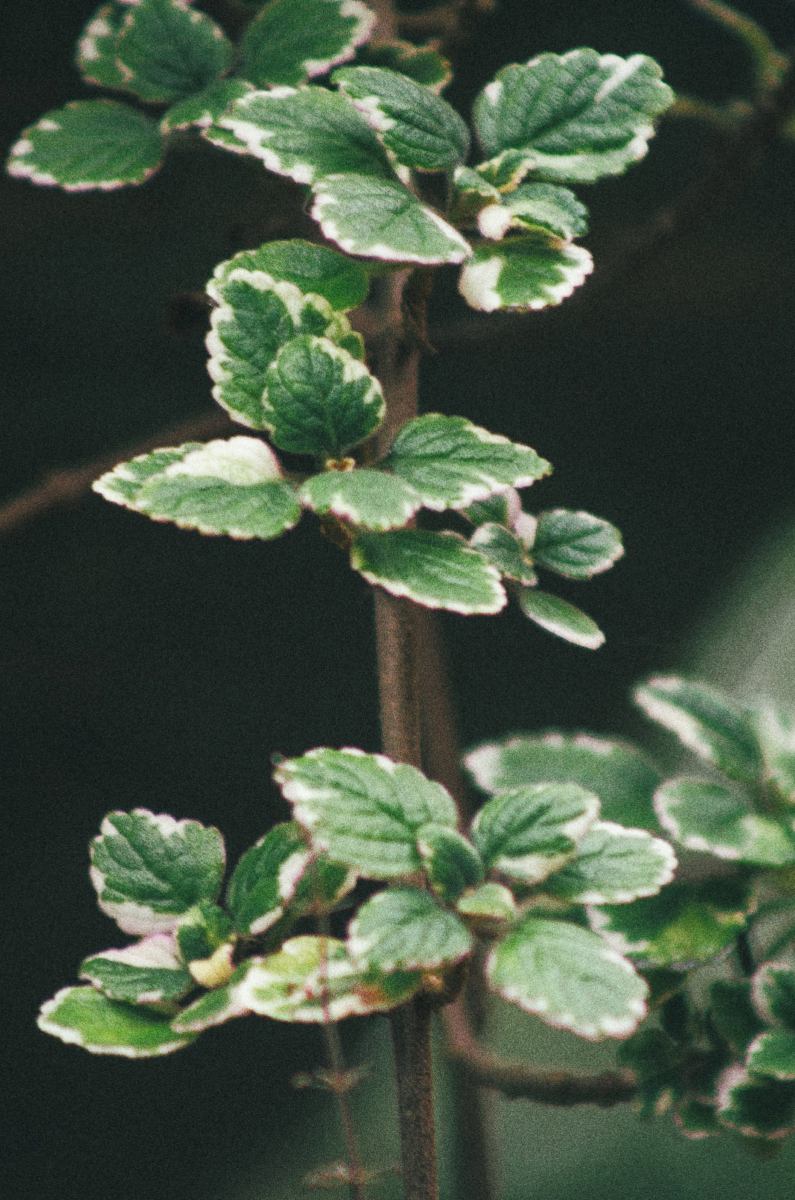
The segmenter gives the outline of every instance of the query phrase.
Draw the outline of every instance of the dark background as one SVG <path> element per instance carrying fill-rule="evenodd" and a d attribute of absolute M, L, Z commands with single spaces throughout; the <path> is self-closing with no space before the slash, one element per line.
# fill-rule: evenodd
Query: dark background
<path fill-rule="evenodd" d="M 182 1056 L 146 1064 L 90 1058 L 37 1033 L 33 1021 L 40 1001 L 71 979 L 85 953 L 114 943 L 114 929 L 96 910 L 86 871 L 86 845 L 108 808 L 141 805 L 219 824 L 236 854 L 282 813 L 269 781 L 269 755 L 319 744 L 377 746 L 369 591 L 309 524 L 276 544 L 234 544 L 157 526 L 92 497 L 26 527 L 2 544 L 0 655 L 5 820 L 7 1064 L 3 1090 L 13 1124 L 2 1166 L 11 1172 L 10 1197 L 197 1200 L 300 1195 L 299 1171 L 335 1154 L 333 1119 L 323 1101 L 290 1092 L 288 1074 L 319 1056 L 313 1034 L 248 1021 L 216 1032 Z M 443 351 L 424 366 L 423 406 L 464 415 L 533 445 L 556 465 L 555 476 L 534 489 L 533 504 L 591 508 L 623 528 L 628 556 L 611 574 L 571 592 L 605 626 L 608 644 L 595 655 L 548 638 L 516 616 L 445 622 L 465 742 L 514 729 L 557 725 L 640 733 L 626 700 L 630 683 L 647 670 L 680 665 L 695 623 L 708 615 L 745 556 L 791 514 L 795 146 L 781 142 L 742 194 L 660 247 L 654 256 L 563 306 L 481 340 L 459 342 L 466 313 L 449 285 L 441 287 L 433 314 Z M 289 220 L 298 190 L 268 182 L 258 165 L 208 150 L 176 154 L 150 185 L 109 195 L 72 196 L 2 179 L 2 492 L 9 498 L 56 467 L 90 460 L 210 407 L 201 328 L 169 328 L 171 297 L 201 287 L 217 261 Z M 744 1195 L 753 1186 L 783 1198 L 794 1157 L 760 1166 L 735 1149 L 681 1143 L 663 1123 L 651 1133 L 627 1114 L 547 1114 L 520 1104 L 510 1107 L 504 1196 L 570 1196 L 675 1197 Z M 502 63 L 583 44 L 622 54 L 641 51 L 657 56 L 674 88 L 720 100 L 749 89 L 742 49 L 678 0 L 568 0 L 567 4 L 505 0 L 467 51 L 451 99 L 464 106 Z M 2 148 L 44 111 L 87 93 L 69 62 L 94 0 L 8 1 L 2 5 Z M 711 159 L 712 134 L 670 121 L 630 176 L 589 189 L 597 263 L 613 261 L 658 206 L 674 202 Z M 795 6 L 750 0 L 746 6 L 786 45 L 795 42 Z M 352 1030 L 352 1052 L 377 1055 L 377 1092 L 389 1099 L 384 1060 Z M 386 1155 L 379 1131 L 370 1129 L 371 1156 Z"/>

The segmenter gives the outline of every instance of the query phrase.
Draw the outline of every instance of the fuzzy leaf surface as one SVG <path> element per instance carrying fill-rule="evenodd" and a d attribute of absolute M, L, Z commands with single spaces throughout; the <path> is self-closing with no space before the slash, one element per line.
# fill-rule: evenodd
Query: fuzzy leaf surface
<path fill-rule="evenodd" d="M 795 715 L 768 705 L 755 710 L 752 716 L 754 727 L 762 749 L 766 777 L 786 801 L 795 804 Z"/>
<path fill-rule="evenodd" d="M 382 423 L 385 407 L 381 385 L 362 362 L 327 338 L 302 334 L 282 346 L 267 372 L 263 419 L 276 445 L 289 452 L 336 458 L 371 435 Z"/>
<path fill-rule="evenodd" d="M 84 959 L 80 969 L 80 978 L 90 982 L 110 999 L 135 1004 L 160 1004 L 178 1000 L 195 988 L 194 980 L 181 962 L 174 934 L 160 933 L 151 935 L 129 947 L 108 950 Z"/>
<path fill-rule="evenodd" d="M 795 1081 L 795 1031 L 784 1029 L 777 1029 L 764 1032 L 756 1038 L 749 1048 L 747 1063 L 750 1072 L 783 1081 Z"/>
<path fill-rule="evenodd" d="M 743 795 L 721 784 L 694 778 L 678 778 L 665 782 L 655 794 L 655 809 L 661 825 L 677 842 L 689 849 L 708 853 L 725 860 L 742 862 L 750 865 L 775 867 L 795 864 L 795 835 L 774 818 L 754 812 L 748 799 Z"/>
<path fill-rule="evenodd" d="M 418 46 L 410 42 L 396 39 L 395 40 L 371 41 L 360 50 L 359 59 L 367 66 L 380 67 L 399 72 L 404 75 L 436 92 L 441 91 L 451 81 L 452 73 L 449 61 L 440 54 L 433 43 Z"/>
<path fill-rule="evenodd" d="M 351 563 L 371 584 L 382 587 L 393 595 L 404 597 L 429 608 L 442 609 L 465 615 L 494 614 L 503 608 L 507 599 L 496 570 L 479 552 L 471 549 L 456 534 L 414 530 L 398 530 L 385 533 L 363 533 L 356 538 L 351 551 Z"/>
<path fill-rule="evenodd" d="M 300 239 L 290 239 L 267 242 L 255 249 L 241 251 L 215 268 L 213 286 L 217 288 L 228 280 L 233 272 L 241 268 L 248 272 L 263 272 L 276 281 L 287 282 L 296 286 L 301 293 L 322 296 L 335 310 L 346 311 L 357 307 L 365 301 L 369 288 L 369 276 L 364 266 L 325 246 Z"/>
<path fill-rule="evenodd" d="M 578 580 L 588 579 L 609 569 L 624 553 L 620 531 L 610 523 L 585 512 L 557 509 L 539 514 L 532 552 L 537 564 L 568 578 Z"/>
<path fill-rule="evenodd" d="M 683 744 L 732 778 L 753 783 L 759 778 L 762 768 L 761 750 L 749 714 L 739 705 L 709 685 L 673 676 L 656 676 L 639 686 L 634 693 L 635 702 L 647 715 L 675 734 Z"/>
<path fill-rule="evenodd" d="M 344 68 L 335 72 L 333 80 L 364 115 L 398 163 L 409 168 L 427 171 L 450 171 L 466 158 L 469 148 L 469 131 L 464 121 L 449 104 L 420 83 L 392 70 L 367 66 Z"/>
<path fill-rule="evenodd" d="M 460 509 L 509 487 L 527 487 L 550 472 L 552 466 L 532 449 L 486 430 L 461 417 L 429 413 L 411 420 L 400 430 L 383 465 L 391 470 L 419 493 L 425 506 L 436 511 L 452 508 Z"/>
<path fill-rule="evenodd" d="M 196 1034 L 234 1019 L 247 1015 L 250 1011 L 241 995 L 241 986 L 250 968 L 251 960 L 238 967 L 227 984 L 207 992 L 181 1011 L 172 1021 L 172 1028 L 179 1033 Z"/>
<path fill-rule="evenodd" d="M 668 843 L 639 829 L 627 829 L 611 822 L 597 821 L 586 833 L 578 845 L 574 857 L 548 881 L 547 888 L 554 895 L 573 902 L 589 904 L 624 904 L 640 898 L 653 896 L 672 880 L 676 866 L 676 858 Z"/>
<path fill-rule="evenodd" d="M 331 514 L 354 525 L 373 530 L 382 531 L 405 526 L 422 504 L 421 497 L 400 479 L 382 471 L 364 468 L 350 471 L 328 471 L 307 480 L 301 488 L 300 497 L 303 503 L 318 514 Z"/>
<path fill-rule="evenodd" d="M 234 437 L 204 443 L 187 443 L 179 448 L 159 450 L 119 465 L 96 482 L 93 489 L 106 499 L 157 520 L 168 522 L 209 535 L 225 535 L 238 539 L 272 539 L 293 527 L 300 518 L 301 510 L 293 487 L 282 479 L 280 469 L 272 452 L 265 444 L 253 438 Z"/>
<path fill-rule="evenodd" d="M 88 21 L 80 34 L 75 55 L 75 64 L 85 82 L 109 89 L 124 89 L 124 78 L 116 58 L 116 49 L 126 13 L 117 3 L 107 3 L 100 6 Z"/>
<path fill-rule="evenodd" d="M 318 748 L 301 757 L 280 762 L 274 776 L 286 799 L 293 805 L 296 818 L 309 831 L 314 845 L 328 854 L 329 858 L 373 879 L 389 879 L 409 875 L 421 869 L 422 861 L 416 844 L 419 829 L 430 823 L 456 827 L 455 803 L 443 787 L 431 781 L 414 768 L 379 755 L 368 755 L 352 749 L 337 750 Z"/>
<path fill-rule="evenodd" d="M 310 861 L 311 853 L 302 830 L 296 822 L 285 822 L 277 825 L 241 857 L 229 881 L 226 898 L 237 932 L 249 935 L 257 935 L 266 931 L 281 917 Z"/>
<path fill-rule="evenodd" d="M 13 177 L 29 179 L 34 184 L 60 187 L 67 191 L 110 190 L 145 182 L 160 166 L 163 152 L 163 139 L 157 124 L 146 115 L 121 102 L 101 99 L 70 102 L 62 108 L 48 112 L 34 125 L 26 129 L 11 149 L 7 165 L 8 173 Z"/>
<path fill-rule="evenodd" d="M 478 527 L 470 540 L 470 545 L 481 553 L 495 566 L 502 576 L 511 579 L 528 586 L 534 585 L 537 581 L 532 559 L 528 553 L 522 540 L 510 530 L 499 524 L 487 522 Z"/>
<path fill-rule="evenodd" d="M 546 781 L 575 783 L 597 794 L 600 800 L 602 818 L 625 826 L 657 829 L 651 800 L 660 780 L 660 774 L 643 755 L 631 745 L 586 733 L 549 732 L 536 735 L 522 735 L 478 746 L 466 756 L 465 762 L 478 787 L 487 792 L 495 792 Z"/>
<path fill-rule="evenodd" d="M 741 1067 L 728 1069 L 721 1078 L 719 1086 L 718 1109 L 721 1124 L 748 1137 L 777 1140 L 786 1136 L 795 1128 L 795 1088 L 793 1084 L 749 1074 Z"/>
<path fill-rule="evenodd" d="M 578 843 L 593 824 L 599 814 L 599 802 L 596 796 L 575 784 L 559 783 L 540 783 L 502 792 L 488 801 L 478 813 L 472 827 L 472 837 L 487 869 L 495 869 L 515 880 L 529 884 L 539 883 L 557 870 L 575 854 Z"/>
<path fill-rule="evenodd" d="M 492 188 L 492 203 L 482 203 L 477 214 L 478 228 L 484 237 L 499 240 L 512 228 L 541 233 L 566 242 L 583 235 L 588 231 L 588 210 L 569 189 L 546 183 L 521 184 L 513 191 L 503 194 Z M 484 200 L 488 197 L 490 185 L 472 170 L 461 181 L 464 185 L 464 190 L 479 191 Z"/>
<path fill-rule="evenodd" d="M 368 38 L 375 21 L 375 15 L 369 7 L 358 0 L 270 0 L 248 26 L 241 43 L 243 75 L 259 86 L 276 85 L 296 85 L 312 77 L 324 74 L 334 65 L 352 58 L 357 47 Z"/>
<path fill-rule="evenodd" d="M 418 831 L 417 844 L 427 878 L 434 892 L 446 901 L 455 901 L 465 889 L 475 887 L 482 882 L 484 874 L 483 862 L 472 844 L 456 830 L 442 825 L 428 824 Z"/>
<path fill-rule="evenodd" d="M 553 182 L 589 183 L 603 177 L 623 173 L 627 167 L 644 156 L 654 132 L 653 122 L 673 101 L 673 92 L 662 80 L 662 71 L 654 60 L 638 54 L 626 59 L 584 48 L 559 55 L 545 52 L 524 65 L 514 64 L 503 68 L 475 101 L 474 116 L 477 133 L 487 157 L 499 159 L 505 152 L 522 155 L 524 172 L 532 171 L 536 178 Z"/>
<path fill-rule="evenodd" d="M 586 248 L 573 244 L 552 243 L 538 236 L 526 236 L 478 246 L 462 269 L 459 280 L 459 291 L 470 307 L 480 311 L 491 312 L 502 309 L 520 309 L 536 311 L 559 304 L 583 284 L 593 269 L 593 260 Z"/>
<path fill-rule="evenodd" d="M 137 808 L 131 812 L 113 812 L 104 818 L 99 836 L 91 843 L 91 877 L 102 911 L 115 920 L 123 932 L 139 935 L 172 929 L 179 925 L 194 906 L 204 900 L 214 901 L 219 891 L 225 864 L 224 843 L 219 830 L 188 820 L 179 820 Z"/>
<path fill-rule="evenodd" d="M 466 928 L 455 914 L 439 906 L 428 892 L 414 887 L 392 887 L 378 893 L 363 904 L 348 929 L 348 952 L 354 963 L 389 974 L 395 971 L 429 970 L 451 965 L 466 957 L 472 950 L 472 939 Z"/>
<path fill-rule="evenodd" d="M 531 588 L 525 588 L 520 594 L 519 603 L 523 612 L 529 619 L 549 633 L 587 649 L 598 649 L 605 641 L 604 634 L 592 619 L 580 609 L 557 596 Z"/>
<path fill-rule="evenodd" d="M 647 986 L 628 961 L 613 950 L 597 935 L 567 922 L 528 916 L 491 951 L 486 967 L 489 984 L 499 995 L 554 1026 L 572 1031 L 586 1038 L 623 1037 L 632 1032 L 646 1013 Z"/>
<path fill-rule="evenodd" d="M 169 108 L 161 120 L 161 129 L 165 134 L 188 128 L 211 129 L 231 103 L 247 94 L 252 89 L 245 81 L 235 78 L 215 80 L 200 92 L 188 96 L 178 101 Z"/>
<path fill-rule="evenodd" d="M 151 1010 L 111 1000 L 92 986 L 65 988 L 43 1005 L 37 1022 L 40 1029 L 66 1043 L 79 1046 L 94 1054 L 107 1054 L 136 1059 L 160 1056 L 183 1048 L 194 1040 L 193 1035 L 176 1032 L 171 1026 L 168 1018 Z"/>
<path fill-rule="evenodd" d="M 517 912 L 517 906 L 513 895 L 509 888 L 494 881 L 487 881 L 461 894 L 455 907 L 462 915 L 473 920 L 503 923 L 514 919 Z"/>
<path fill-rule="evenodd" d="M 758 1011 L 767 1022 L 782 1025 L 795 1031 L 795 969 L 789 964 L 782 962 L 770 962 L 763 965 L 756 973 L 753 980 L 753 1000 Z"/>
<path fill-rule="evenodd" d="M 253 962 L 240 989 L 241 1001 L 256 1014 L 287 1022 L 320 1023 L 385 1011 L 405 1002 L 417 991 L 421 983 L 421 975 L 398 972 L 387 975 L 357 966 L 351 961 L 344 943 L 332 938 L 302 936 L 287 940 L 279 952 Z"/>
<path fill-rule="evenodd" d="M 307 86 L 299 89 L 280 87 L 267 91 L 255 91 L 235 103 L 218 125 L 230 131 L 269 169 L 302 184 L 315 184 L 329 176 L 336 177 L 342 173 L 355 173 L 357 177 L 390 177 L 392 173 L 385 150 L 364 118 L 345 97 L 320 87 Z"/>
<path fill-rule="evenodd" d="M 233 47 L 219 26 L 203 13 L 180 0 L 139 0 L 130 9 L 125 19 L 116 52 L 125 87 L 147 103 L 171 103 L 202 91 L 229 69 L 233 56 Z"/>
<path fill-rule="evenodd" d="M 348 166 L 334 174 L 327 173 L 315 183 L 312 216 L 319 224 L 325 236 L 342 248 L 346 253 L 384 260 L 426 265 L 459 263 L 470 256 L 471 248 L 460 233 L 435 211 L 423 203 L 398 180 L 380 177 L 375 172 L 357 173 L 357 167 Z"/>

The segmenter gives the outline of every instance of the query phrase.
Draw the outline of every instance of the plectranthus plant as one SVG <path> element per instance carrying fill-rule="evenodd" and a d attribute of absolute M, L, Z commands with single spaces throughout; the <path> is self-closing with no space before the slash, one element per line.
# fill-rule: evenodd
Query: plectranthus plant
<path fill-rule="evenodd" d="M 436 44 L 417 46 L 398 38 L 395 6 L 347 0 L 275 0 L 235 5 L 236 38 L 187 0 L 128 0 L 101 5 L 79 38 L 75 61 L 84 82 L 111 94 L 52 110 L 23 132 L 8 157 L 11 175 L 70 192 L 145 184 L 175 143 L 203 142 L 292 181 L 317 228 L 316 240 L 281 240 L 244 250 L 216 266 L 209 283 L 208 369 L 214 399 L 246 433 L 155 450 L 115 466 L 94 485 L 101 496 L 138 514 L 203 534 L 268 541 L 311 519 L 373 589 L 384 754 L 322 747 L 275 764 L 275 777 L 294 819 L 270 828 L 228 873 L 219 830 L 145 809 L 108 814 L 91 849 L 91 877 L 101 908 L 132 941 L 90 954 L 79 968 L 80 983 L 58 992 L 41 1010 L 41 1029 L 93 1052 L 142 1059 L 183 1049 L 213 1027 L 247 1015 L 331 1027 L 343 1018 L 391 1012 L 406 1200 L 436 1197 L 429 1017 L 482 986 L 533 1016 L 587 1039 L 627 1039 L 623 1073 L 566 1084 L 567 1101 L 642 1098 L 647 1110 L 669 1100 L 688 1132 L 727 1127 L 758 1139 L 777 1138 L 791 1123 L 795 1092 L 792 940 L 786 939 L 749 978 L 759 915 L 779 903 L 795 858 L 792 824 L 792 723 L 773 714 L 745 713 L 702 686 L 654 679 L 638 692 L 640 704 L 729 778 L 662 780 L 634 748 L 580 734 L 519 738 L 474 750 L 467 765 L 488 798 L 471 821 L 458 794 L 422 771 L 419 615 L 436 608 L 467 616 L 497 614 L 512 598 L 531 622 L 577 646 L 597 650 L 605 636 L 592 618 L 548 588 L 555 575 L 576 584 L 612 567 L 624 550 L 611 523 L 575 508 L 526 508 L 523 493 L 552 470 L 541 452 L 459 416 L 418 409 L 417 376 L 424 312 L 438 267 L 456 271 L 461 298 L 474 309 L 533 311 L 564 302 L 593 270 L 582 190 L 639 162 L 673 95 L 652 58 L 577 48 L 505 66 L 477 95 L 469 124 L 442 96 L 451 68 Z M 690 975 L 719 958 L 744 972 L 690 998 Z M 720 871 L 676 881 L 673 843 L 720 865 Z M 368 1177 L 352 1154 L 338 1178 L 360 1198 Z M 329 1089 L 344 1100 L 339 1068 Z"/>

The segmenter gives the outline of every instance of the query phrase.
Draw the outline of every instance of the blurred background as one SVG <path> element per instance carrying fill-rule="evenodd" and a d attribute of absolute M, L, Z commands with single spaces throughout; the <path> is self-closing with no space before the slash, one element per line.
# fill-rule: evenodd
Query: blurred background
<path fill-rule="evenodd" d="M 236 855 L 284 813 L 269 781 L 269 757 L 319 744 L 378 747 L 368 588 L 309 524 L 276 544 L 237 544 L 177 531 L 87 497 L 2 539 L 0 663 L 5 820 L 7 1065 L 3 1099 L 13 1126 L 2 1164 L 11 1197 L 135 1200 L 269 1200 L 304 1196 L 301 1173 L 339 1155 L 335 1109 L 321 1094 L 291 1091 L 288 1077 L 322 1057 L 315 1033 L 249 1020 L 212 1033 L 181 1056 L 143 1064 L 87 1056 L 37 1033 L 33 1018 L 41 1001 L 70 980 L 83 955 L 114 943 L 114 928 L 96 909 L 86 870 L 88 842 L 108 808 L 140 805 L 218 824 Z M 431 321 L 440 352 L 424 364 L 423 406 L 466 416 L 536 447 L 557 469 L 527 503 L 588 508 L 622 527 L 628 555 L 612 573 L 567 592 L 597 618 L 609 640 L 596 655 L 552 640 L 511 612 L 497 620 L 448 618 L 445 627 L 464 744 L 509 731 L 560 725 L 649 738 L 627 701 L 631 682 L 652 669 L 683 668 L 743 691 L 772 690 L 795 703 L 795 505 L 792 492 L 793 290 L 795 283 L 795 142 L 778 142 L 743 189 L 634 262 L 625 261 L 640 229 L 710 167 L 715 136 L 701 124 L 667 121 L 643 164 L 625 178 L 588 189 L 598 273 L 578 298 L 556 311 L 477 327 L 447 279 L 438 289 Z M 144 188 L 78 197 L 2 178 L 2 496 L 10 498 L 56 469 L 120 450 L 211 407 L 201 326 L 173 298 L 201 288 L 216 262 L 238 249 L 290 231 L 300 191 L 269 179 L 258 165 L 209 149 L 173 153 L 163 172 Z M 561 1112 L 494 1100 L 491 1111 L 501 1200 L 636 1198 L 790 1196 L 795 1145 L 771 1163 L 759 1163 L 730 1142 L 687 1143 L 664 1122 L 642 1126 L 628 1110 Z M 680 0 L 502 1 L 464 52 L 450 99 L 467 111 L 476 90 L 505 62 L 578 46 L 656 56 L 674 88 L 718 101 L 750 92 L 743 48 Z M 85 94 L 70 55 L 95 0 L 4 0 L 0 78 L 3 151 L 41 113 Z M 393 1103 L 383 1021 L 345 1028 L 349 1057 L 372 1064 L 370 1083 L 356 1094 L 367 1158 L 380 1165 L 393 1160 Z M 586 1067 L 612 1057 L 501 1009 L 492 1019 L 495 1042 L 511 1052 Z M 795 6 L 780 0 L 747 0 L 745 6 L 785 46 L 795 44 Z M 450 1125 L 451 1087 L 441 1080 L 445 1197 L 464 1200 Z M 397 1196 L 398 1183 L 388 1178 L 373 1195 Z"/>

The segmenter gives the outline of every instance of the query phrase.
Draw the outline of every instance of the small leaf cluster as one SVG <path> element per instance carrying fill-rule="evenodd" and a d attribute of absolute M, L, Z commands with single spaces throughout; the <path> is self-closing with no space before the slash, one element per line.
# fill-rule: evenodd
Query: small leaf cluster
<path fill-rule="evenodd" d="M 582 923 L 582 905 L 621 904 L 656 893 L 672 876 L 675 860 L 668 844 L 646 832 L 599 820 L 599 798 L 576 784 L 545 783 L 500 793 L 482 807 L 467 838 L 456 827 L 456 807 L 448 791 L 410 766 L 356 750 L 321 748 L 279 763 L 274 775 L 296 819 L 276 826 L 238 861 L 220 900 L 225 864 L 224 840 L 216 829 L 140 809 L 109 814 L 91 848 L 91 875 L 100 907 L 135 942 L 89 956 L 79 970 L 86 985 L 64 989 L 41 1008 L 42 1029 L 95 1052 L 143 1058 L 179 1050 L 208 1028 L 249 1013 L 289 1022 L 322 1022 L 386 1011 L 422 992 L 444 992 L 447 977 L 471 955 L 477 936 L 493 943 L 485 967 L 489 987 L 526 1011 L 589 1038 L 627 1036 L 645 1014 L 647 986 L 630 963 Z M 348 924 L 346 940 L 300 930 L 301 925 L 332 912 L 360 880 L 388 883 L 358 906 Z"/>

